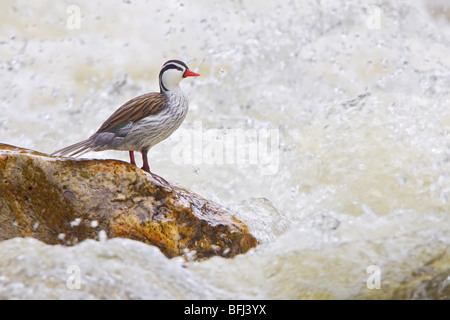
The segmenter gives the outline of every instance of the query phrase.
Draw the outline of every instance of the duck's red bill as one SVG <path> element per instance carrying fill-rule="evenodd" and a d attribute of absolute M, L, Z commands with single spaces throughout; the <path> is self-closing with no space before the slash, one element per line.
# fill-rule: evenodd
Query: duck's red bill
<path fill-rule="evenodd" d="M 195 73 L 189 70 L 189 69 L 187 70 L 186 70 L 183 76 L 185 77 L 196 76 L 200 76 L 200 74 Z"/>

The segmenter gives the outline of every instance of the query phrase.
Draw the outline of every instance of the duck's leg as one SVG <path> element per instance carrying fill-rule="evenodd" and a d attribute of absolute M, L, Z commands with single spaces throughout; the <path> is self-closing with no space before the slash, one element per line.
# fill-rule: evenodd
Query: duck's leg
<path fill-rule="evenodd" d="M 129 151 L 130 161 L 131 164 L 135 166 L 136 166 L 135 158 L 134 155 L 134 151 Z"/>
<path fill-rule="evenodd" d="M 141 152 L 142 153 L 143 165 L 142 170 L 146 171 L 152 175 L 155 178 L 161 182 L 164 182 L 165 184 L 170 186 L 170 183 L 169 183 L 163 178 L 158 175 L 151 172 L 150 169 L 147 156 L 148 150 L 149 149 L 142 149 Z"/>
<path fill-rule="evenodd" d="M 143 166 L 142 168 L 143 170 L 148 172 L 151 173 L 150 170 L 150 169 L 147 156 L 148 151 L 147 149 L 143 149 L 141 150 L 143 162 Z"/>

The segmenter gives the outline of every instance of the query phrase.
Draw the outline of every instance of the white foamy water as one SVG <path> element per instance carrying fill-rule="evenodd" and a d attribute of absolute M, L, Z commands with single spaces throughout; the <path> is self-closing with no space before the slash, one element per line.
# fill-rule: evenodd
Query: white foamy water
<path fill-rule="evenodd" d="M 167 259 L 154 247 L 126 239 L 87 241 L 73 247 L 50 246 L 31 239 L 12 239 L 0 243 L 0 298 L 165 298 L 184 299 L 253 298 L 270 299 L 335 298 L 448 298 L 448 281 L 437 282 L 434 290 L 423 288 L 401 292 L 401 284 L 432 280 L 449 271 L 450 213 L 450 9 L 446 1 L 380 1 L 375 4 L 363 1 L 198 1 L 151 1 L 112 1 L 107 5 L 93 1 L 59 2 L 2 1 L 0 5 L 0 141 L 49 153 L 90 136 L 119 105 L 144 92 L 157 91 L 157 73 L 166 59 L 182 59 L 202 77 L 185 79 L 181 85 L 190 98 L 190 112 L 180 130 L 149 152 L 152 171 L 231 208 L 263 244 L 231 260 L 217 257 L 203 262 L 186 264 L 180 259 Z M 89 153 L 86 157 L 127 159 L 126 152 Z M 277 145 L 264 151 L 258 140 Z M 246 142 L 231 144 L 229 136 L 238 141 L 243 134 Z"/>

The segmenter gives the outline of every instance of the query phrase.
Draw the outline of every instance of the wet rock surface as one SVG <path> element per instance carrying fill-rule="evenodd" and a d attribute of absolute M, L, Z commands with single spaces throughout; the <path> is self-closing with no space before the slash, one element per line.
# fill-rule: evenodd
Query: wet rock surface
<path fill-rule="evenodd" d="M 163 184 L 141 170 L 127 163 L 116 160 L 101 160 L 57 158 L 33 151 L 0 143 L 0 241 L 16 237 L 32 237 L 49 244 L 75 245 L 85 239 L 98 239 L 104 235 L 109 238 L 120 237 L 133 239 L 156 246 L 168 257 L 184 255 L 197 260 L 217 255 L 231 257 L 247 251 L 257 245 L 257 241 L 248 231 L 246 225 L 217 204 L 185 189 L 176 186 Z"/>

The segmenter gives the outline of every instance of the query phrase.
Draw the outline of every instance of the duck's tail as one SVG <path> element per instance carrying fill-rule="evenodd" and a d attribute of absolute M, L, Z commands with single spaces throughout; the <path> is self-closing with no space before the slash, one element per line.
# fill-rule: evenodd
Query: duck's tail
<path fill-rule="evenodd" d="M 67 156 L 74 157 L 79 156 L 92 150 L 93 146 L 93 141 L 92 137 L 77 143 L 61 149 L 56 151 L 51 154 L 51 156 Z"/>

